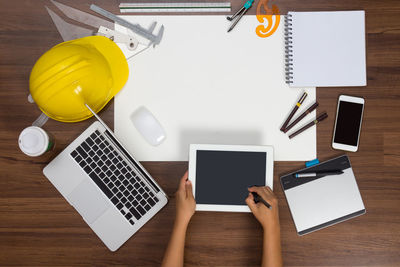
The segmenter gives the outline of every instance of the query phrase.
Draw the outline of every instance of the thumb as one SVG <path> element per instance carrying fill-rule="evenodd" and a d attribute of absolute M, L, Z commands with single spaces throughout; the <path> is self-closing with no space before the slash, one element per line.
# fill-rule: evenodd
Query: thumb
<path fill-rule="evenodd" d="M 190 180 L 188 180 L 185 182 L 186 196 L 189 198 L 194 198 L 193 193 L 192 184 Z"/>
<path fill-rule="evenodd" d="M 252 194 L 250 192 L 249 194 L 245 201 L 246 201 L 246 203 L 250 209 L 253 213 L 256 211 L 257 207 L 256 203 L 254 202 L 254 198 Z"/>
<path fill-rule="evenodd" d="M 184 192 L 185 190 L 185 186 L 188 175 L 188 172 L 186 172 L 180 180 L 179 185 L 178 191 L 180 192 Z"/>

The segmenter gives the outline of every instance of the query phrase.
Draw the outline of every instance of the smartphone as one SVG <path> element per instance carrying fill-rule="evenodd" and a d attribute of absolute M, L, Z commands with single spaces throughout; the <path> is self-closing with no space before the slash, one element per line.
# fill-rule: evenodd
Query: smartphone
<path fill-rule="evenodd" d="M 332 144 L 332 148 L 348 151 L 355 152 L 358 150 L 361 127 L 364 107 L 364 100 L 363 98 L 344 95 L 340 95 L 338 100 L 336 118 L 333 137 Z"/>

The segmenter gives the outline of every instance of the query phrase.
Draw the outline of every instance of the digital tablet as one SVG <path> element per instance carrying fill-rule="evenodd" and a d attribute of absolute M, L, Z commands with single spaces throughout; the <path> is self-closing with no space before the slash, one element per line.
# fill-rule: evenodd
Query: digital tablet
<path fill-rule="evenodd" d="M 273 148 L 270 146 L 252 146 L 222 145 L 190 144 L 189 165 L 189 177 L 193 186 L 193 191 L 196 201 L 196 210 L 201 211 L 218 211 L 251 212 L 245 202 L 249 192 L 247 188 L 254 185 L 261 186 L 268 185 L 272 190 L 273 182 Z"/>

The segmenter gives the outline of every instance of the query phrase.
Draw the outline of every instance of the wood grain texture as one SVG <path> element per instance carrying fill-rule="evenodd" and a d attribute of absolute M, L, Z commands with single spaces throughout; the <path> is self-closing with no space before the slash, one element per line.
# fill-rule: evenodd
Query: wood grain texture
<path fill-rule="evenodd" d="M 44 128 L 54 136 L 57 141 L 55 151 L 38 158 L 29 158 L 20 152 L 17 145 L 17 139 L 21 130 L 32 123 L 41 114 L 36 106 L 27 102 L 29 73 L 36 60 L 49 48 L 60 42 L 61 38 L 43 6 L 54 6 L 48 1 L 22 0 L 15 1 L 0 0 L 0 170 L 0 266 L 110 266 L 159 266 L 168 241 L 175 214 L 174 194 L 180 177 L 187 168 L 187 162 L 145 162 L 144 165 L 157 180 L 171 198 L 168 205 L 115 253 L 110 252 L 84 222 L 79 215 L 61 196 L 42 174 L 43 167 L 85 129 L 94 119 L 72 124 L 49 121 Z M 316 95 L 320 105 L 317 112 L 326 111 L 330 117 L 317 128 L 317 148 L 319 160 L 324 160 L 343 153 L 330 148 L 337 98 L 342 93 L 364 97 L 366 102 L 359 152 L 349 154 L 367 211 L 364 215 L 347 222 L 301 237 L 297 236 L 286 201 L 278 181 L 279 175 L 303 166 L 303 162 L 275 162 L 274 188 L 279 200 L 284 266 L 400 266 L 400 89 L 400 2 L 396 0 L 374 1 L 370 0 L 338 1 L 314 0 L 307 1 L 291 0 L 275 0 L 284 15 L 290 10 L 299 11 L 324 10 L 344 10 L 365 9 L 366 13 L 368 86 L 349 88 L 319 88 Z M 188 229 L 185 258 L 186 266 L 260 266 L 262 237 L 260 227 L 251 214 L 204 212 L 196 212 Z M 119 1 L 102 0 L 93 2 L 117 14 Z M 109 125 L 113 124 L 113 101 L 100 114 Z M 75 1 L 62 1 L 89 13 L 89 1 Z M 239 8 L 243 1 L 232 1 L 233 9 Z M 256 8 L 252 8 L 249 13 L 254 14 Z"/>

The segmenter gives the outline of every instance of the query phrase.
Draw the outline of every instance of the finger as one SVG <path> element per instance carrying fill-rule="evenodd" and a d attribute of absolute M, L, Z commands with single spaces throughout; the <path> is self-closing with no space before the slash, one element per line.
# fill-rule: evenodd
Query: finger
<path fill-rule="evenodd" d="M 251 193 L 250 192 L 248 198 L 249 198 L 254 202 L 255 202 L 254 199 L 254 195 Z"/>
<path fill-rule="evenodd" d="M 193 193 L 192 184 L 190 180 L 188 180 L 185 182 L 186 196 L 187 198 L 194 199 Z"/>
<path fill-rule="evenodd" d="M 268 186 L 265 186 L 267 187 L 264 187 L 269 193 L 273 194 L 273 193 L 272 189 Z"/>
<path fill-rule="evenodd" d="M 265 188 L 264 186 L 264 190 L 266 194 L 266 196 L 268 199 L 272 199 L 275 198 L 275 195 L 270 187 L 266 186 Z"/>
<path fill-rule="evenodd" d="M 269 201 L 267 202 L 274 206 L 277 206 L 278 202 L 278 200 L 276 196 L 269 186 L 268 188 L 265 188 L 266 192 L 268 192 L 268 198 L 267 196 L 266 201 Z"/>
<path fill-rule="evenodd" d="M 184 193 L 185 191 L 185 184 L 188 177 L 188 172 L 186 172 L 181 179 L 179 185 L 178 191 Z"/>
<path fill-rule="evenodd" d="M 259 196 L 263 197 L 261 196 L 265 195 L 265 193 L 263 187 L 260 187 L 255 186 L 248 188 L 248 191 L 251 192 L 256 192 Z"/>
<path fill-rule="evenodd" d="M 248 206 L 253 213 L 256 211 L 257 207 L 256 203 L 254 202 L 254 198 L 252 194 L 250 192 L 249 194 L 245 201 Z"/>
<path fill-rule="evenodd" d="M 188 171 L 186 171 L 182 177 L 181 179 L 186 180 L 184 181 L 188 180 Z"/>
<path fill-rule="evenodd" d="M 260 195 L 264 200 L 268 200 L 272 198 L 272 196 L 270 192 L 265 188 L 267 187 L 262 187 L 261 193 Z"/>
<path fill-rule="evenodd" d="M 186 171 L 183 176 L 182 179 L 184 179 L 188 180 L 188 171 Z"/>
<path fill-rule="evenodd" d="M 259 196 L 265 200 L 268 198 L 268 193 L 265 188 L 266 187 L 258 187 L 254 186 L 247 189 L 251 192 L 256 192 Z"/>
<path fill-rule="evenodd" d="M 248 190 L 250 192 L 254 192 L 258 193 L 261 189 L 261 187 L 255 186 L 251 186 L 253 187 L 249 187 Z"/>

